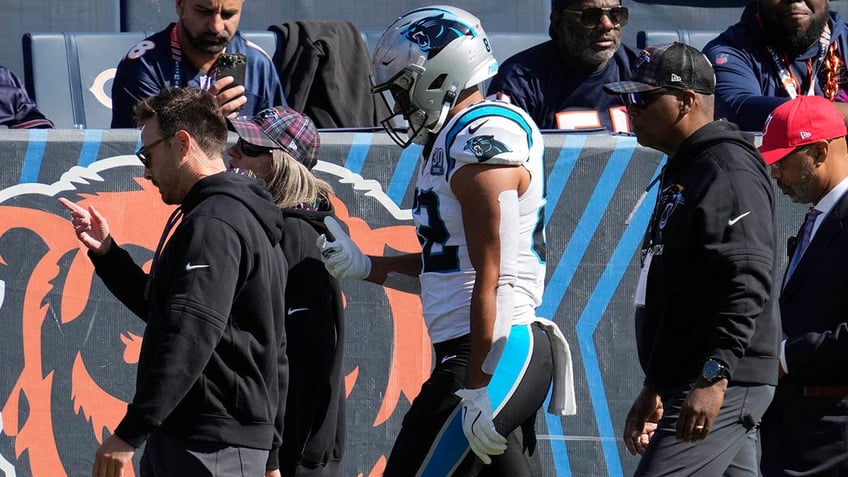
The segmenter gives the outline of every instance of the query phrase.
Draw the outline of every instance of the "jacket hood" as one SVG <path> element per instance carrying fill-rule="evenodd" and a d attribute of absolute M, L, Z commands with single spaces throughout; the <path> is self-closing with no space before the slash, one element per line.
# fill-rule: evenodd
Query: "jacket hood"
<path fill-rule="evenodd" d="M 282 238 L 283 222 L 283 217 L 266 188 L 264 182 L 254 178 L 250 178 L 236 174 L 222 172 L 203 178 L 193 186 L 181 204 L 184 213 L 188 214 L 194 207 L 207 198 L 214 195 L 226 195 L 242 203 L 249 210 L 262 226 L 269 240 L 273 244 L 279 243 Z"/>
<path fill-rule="evenodd" d="M 675 155 L 668 163 L 669 170 L 673 170 L 684 165 L 687 160 L 696 157 L 702 151 L 718 143 L 732 143 L 749 150 L 752 156 L 758 158 L 764 169 L 765 165 L 755 145 L 753 134 L 741 131 L 736 124 L 728 121 L 719 120 L 708 123 L 699 129 L 682 143 Z"/>
<path fill-rule="evenodd" d="M 312 228 L 316 230 L 320 234 L 324 234 L 328 232 L 324 220 L 325 217 L 334 215 L 334 210 L 330 201 L 321 201 L 318 209 L 298 208 L 289 208 L 283 209 L 283 214 L 285 218 L 293 217 L 308 222 Z"/>

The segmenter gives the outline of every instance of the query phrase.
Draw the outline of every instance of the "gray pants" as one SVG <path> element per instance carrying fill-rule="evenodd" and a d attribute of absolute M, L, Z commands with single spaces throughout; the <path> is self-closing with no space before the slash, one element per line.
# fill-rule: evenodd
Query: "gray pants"
<path fill-rule="evenodd" d="M 663 399 L 664 415 L 634 475 L 644 477 L 672 476 L 735 477 L 759 477 L 759 424 L 774 395 L 774 386 L 760 385 L 756 386 L 728 386 L 721 409 L 706 438 L 698 442 L 682 442 L 675 439 L 675 428 L 682 404 L 688 393 L 688 389 L 670 395 Z"/>
<path fill-rule="evenodd" d="M 221 444 L 173 439 L 155 431 L 147 441 L 140 463 L 140 477 L 259 477 L 264 475 L 269 451 L 242 447 L 232 447 Z"/>

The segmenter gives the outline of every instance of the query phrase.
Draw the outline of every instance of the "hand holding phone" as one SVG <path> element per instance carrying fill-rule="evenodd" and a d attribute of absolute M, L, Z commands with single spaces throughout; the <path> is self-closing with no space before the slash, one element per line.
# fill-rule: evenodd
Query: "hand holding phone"
<path fill-rule="evenodd" d="M 246 66 L 247 58 L 245 54 L 239 53 L 225 53 L 218 57 L 216 75 L 216 80 L 227 76 L 231 76 L 235 79 L 231 84 L 227 86 L 227 89 L 238 85 L 244 86 Z"/>

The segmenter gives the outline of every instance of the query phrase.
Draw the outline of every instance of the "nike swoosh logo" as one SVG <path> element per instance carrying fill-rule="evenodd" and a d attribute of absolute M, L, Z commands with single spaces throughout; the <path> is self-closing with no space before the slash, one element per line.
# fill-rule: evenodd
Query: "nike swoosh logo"
<path fill-rule="evenodd" d="M 752 213 L 750 212 L 752 211 L 748 211 L 732 219 L 728 219 L 728 226 L 732 226 L 743 218 Z"/>
<path fill-rule="evenodd" d="M 469 134 L 474 135 L 477 131 L 481 127 L 488 122 L 488 118 L 475 127 L 473 126 L 469 126 L 468 130 Z"/>
<path fill-rule="evenodd" d="M 196 269 L 207 268 L 211 266 L 206 264 L 194 265 L 189 262 L 186 266 L 185 269 L 187 271 L 191 271 Z"/>
<path fill-rule="evenodd" d="M 392 58 L 392 59 L 385 61 L 381 61 L 381 64 L 384 66 L 386 66 L 392 63 L 397 58 Z"/>
<path fill-rule="evenodd" d="M 442 358 L 441 363 L 444 363 L 452 359 L 457 357 L 457 355 L 449 355 Z"/>
<path fill-rule="evenodd" d="M 289 308 L 287 312 L 288 315 L 291 315 L 298 312 L 304 311 L 308 311 L 309 308 L 305 307 L 301 307 L 303 308 Z"/>

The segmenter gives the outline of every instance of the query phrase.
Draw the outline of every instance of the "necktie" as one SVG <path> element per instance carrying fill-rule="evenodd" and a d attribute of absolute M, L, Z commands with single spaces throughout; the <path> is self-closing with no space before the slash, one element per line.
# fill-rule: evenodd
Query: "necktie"
<path fill-rule="evenodd" d="M 813 228 L 817 217 L 821 214 L 821 211 L 811 207 L 807 213 L 801 231 L 800 237 L 798 237 L 798 243 L 792 257 L 785 276 L 784 285 L 789 279 L 810 242 L 812 237 Z"/>

